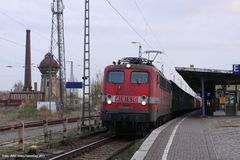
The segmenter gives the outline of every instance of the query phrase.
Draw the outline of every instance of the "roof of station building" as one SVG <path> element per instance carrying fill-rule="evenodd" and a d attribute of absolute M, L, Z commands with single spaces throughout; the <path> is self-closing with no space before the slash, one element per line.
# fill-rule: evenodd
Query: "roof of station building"
<path fill-rule="evenodd" d="M 199 68 L 189 67 L 191 68 L 183 67 L 175 67 L 175 69 L 182 77 L 194 91 L 198 91 L 201 86 L 201 78 L 203 78 L 205 82 L 209 82 L 210 81 L 215 84 L 233 84 L 237 83 L 240 84 L 240 75 L 238 74 L 234 74 L 232 70 L 227 70 L 211 69 Z"/>

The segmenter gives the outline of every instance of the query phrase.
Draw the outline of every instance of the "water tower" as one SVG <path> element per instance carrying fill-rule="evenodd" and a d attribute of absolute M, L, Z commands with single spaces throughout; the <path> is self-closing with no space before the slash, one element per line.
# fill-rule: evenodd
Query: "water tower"
<path fill-rule="evenodd" d="M 54 58 L 53 54 L 49 53 L 48 52 L 45 56 L 45 58 L 43 59 L 38 67 L 42 75 L 41 76 L 41 87 L 40 91 L 43 92 L 44 92 L 44 100 L 47 101 L 53 101 L 57 100 L 58 97 L 59 99 L 59 80 L 57 77 L 57 73 L 59 69 L 59 65 L 57 61 Z"/>

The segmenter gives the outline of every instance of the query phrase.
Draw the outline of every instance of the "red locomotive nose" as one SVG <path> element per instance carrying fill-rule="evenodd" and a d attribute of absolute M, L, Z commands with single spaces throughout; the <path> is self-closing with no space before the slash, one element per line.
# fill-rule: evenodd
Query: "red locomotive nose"
<path fill-rule="evenodd" d="M 152 66 L 145 66 L 145 68 L 138 66 L 140 65 L 126 63 L 122 65 L 113 65 L 106 67 L 104 74 L 104 84 L 103 95 L 104 99 L 103 108 L 108 109 L 119 111 L 120 110 L 125 110 L 127 109 L 135 112 L 139 110 L 148 111 L 147 105 L 149 104 L 148 101 L 150 93 L 150 86 L 152 82 L 150 81 L 150 77 L 152 70 Z"/>

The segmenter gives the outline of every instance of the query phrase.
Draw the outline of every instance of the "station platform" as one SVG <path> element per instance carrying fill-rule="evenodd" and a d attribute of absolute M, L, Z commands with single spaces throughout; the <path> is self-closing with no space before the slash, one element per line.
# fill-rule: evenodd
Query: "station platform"
<path fill-rule="evenodd" d="M 236 116 L 232 117 L 221 116 L 215 117 L 209 117 L 201 118 L 201 111 L 194 111 L 184 116 L 174 119 L 154 130 L 146 139 L 139 149 L 133 156 L 130 160 L 240 160 L 240 117 Z"/>

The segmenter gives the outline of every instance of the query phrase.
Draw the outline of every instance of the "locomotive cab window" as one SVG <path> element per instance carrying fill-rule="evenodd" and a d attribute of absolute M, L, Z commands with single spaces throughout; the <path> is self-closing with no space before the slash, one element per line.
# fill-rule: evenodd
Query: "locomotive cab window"
<path fill-rule="evenodd" d="M 113 83 L 123 83 L 124 81 L 124 72 L 122 71 L 110 71 L 108 74 L 108 82 Z"/>
<path fill-rule="evenodd" d="M 144 84 L 148 83 L 149 79 L 149 75 L 148 72 L 132 72 L 131 75 L 131 83 L 136 84 Z"/>

